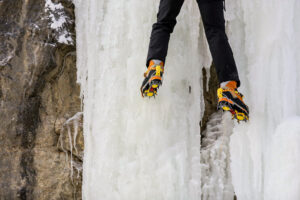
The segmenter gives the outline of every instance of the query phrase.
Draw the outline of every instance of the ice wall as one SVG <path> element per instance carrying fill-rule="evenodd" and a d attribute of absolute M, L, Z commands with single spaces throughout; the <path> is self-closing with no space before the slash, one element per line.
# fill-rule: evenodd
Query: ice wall
<path fill-rule="evenodd" d="M 204 64 L 201 55 L 207 54 L 207 49 L 203 42 L 198 43 L 199 33 L 199 12 L 195 1 L 186 1 L 178 18 L 178 24 L 172 36 L 169 53 L 165 70 L 165 79 L 159 95 L 155 100 L 141 98 L 139 90 L 145 69 L 145 63 L 151 28 L 156 16 L 159 0 L 142 1 L 138 0 L 76 0 L 77 55 L 78 79 L 82 87 L 84 114 L 85 153 L 83 171 L 83 198 L 90 200 L 116 200 L 120 199 L 127 200 L 163 200 L 200 200 L 200 146 L 199 129 L 201 96 L 200 81 L 201 68 Z M 200 54 L 199 45 L 205 46 Z M 209 57 L 204 60 L 209 61 Z"/>
<path fill-rule="evenodd" d="M 250 108 L 250 123 L 235 126 L 234 133 L 231 139 L 231 151 L 233 184 L 238 200 L 300 200 L 300 125 L 300 102 L 298 98 L 300 94 L 300 42 L 299 38 L 300 28 L 300 0 L 289 0 L 285 1 L 275 0 L 262 1 L 258 0 L 229 0 L 225 2 L 228 10 L 226 17 L 228 21 L 228 33 L 238 65 L 242 83 L 241 90 L 245 95 Z"/>
<path fill-rule="evenodd" d="M 154 21 L 159 1 L 119 0 L 75 0 L 76 10 L 78 80 L 81 84 L 84 110 L 85 155 L 84 162 L 83 199 L 189 199 L 200 199 L 199 132 L 198 124 L 202 111 L 200 72 L 201 66 L 208 66 L 210 59 L 203 37 L 203 32 L 199 27 L 199 12 L 195 1 L 187 0 L 178 19 L 178 24 L 172 37 L 165 75 L 164 85 L 155 101 L 140 98 L 139 87 L 141 83 L 151 26 Z M 300 40 L 298 36 L 300 32 L 300 0 L 265 0 L 226 0 L 226 15 L 228 36 L 233 49 L 242 83 L 240 90 L 246 97 L 246 101 L 250 107 L 250 123 L 236 125 L 230 143 L 232 178 L 235 192 L 239 200 L 300 200 L 300 126 L 300 101 L 296 99 L 300 94 Z M 202 191 L 204 195 L 222 193 L 220 187 L 215 186 L 216 192 L 212 190 Z M 206 179 L 214 182 L 214 177 L 220 178 L 216 173 Z M 219 161 L 229 159 L 220 156 Z M 217 164 L 215 169 L 222 169 Z"/>

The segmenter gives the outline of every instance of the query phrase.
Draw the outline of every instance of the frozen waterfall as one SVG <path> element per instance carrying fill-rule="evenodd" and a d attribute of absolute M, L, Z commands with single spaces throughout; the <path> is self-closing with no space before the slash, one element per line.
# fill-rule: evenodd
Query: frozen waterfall
<path fill-rule="evenodd" d="M 145 63 L 151 28 L 156 16 L 159 0 L 74 0 L 76 9 L 77 53 L 78 81 L 81 85 L 83 101 L 85 147 L 83 173 L 83 200 L 200 200 L 202 192 L 207 192 L 204 196 L 212 200 L 223 200 L 210 190 L 201 192 L 200 142 L 200 131 L 199 122 L 204 111 L 202 92 L 201 68 L 210 66 L 211 61 L 201 24 L 199 11 L 195 0 L 186 0 L 178 19 L 177 27 L 171 37 L 163 86 L 156 100 L 141 98 L 139 90 L 145 68 Z M 226 25 L 229 39 L 233 49 L 242 83 L 240 90 L 245 96 L 250 108 L 250 123 L 234 124 L 230 145 L 231 172 L 234 191 L 238 200 L 300 200 L 300 102 L 297 98 L 300 94 L 300 0 L 226 0 Z M 230 130 L 225 131 L 229 138 Z"/>
<path fill-rule="evenodd" d="M 199 128 L 201 94 L 200 83 L 201 67 L 203 63 L 200 57 L 198 44 L 200 16 L 196 2 L 187 1 L 184 6 L 180 15 L 178 25 L 172 39 L 165 74 L 164 85 L 160 90 L 161 94 L 155 99 L 142 99 L 139 89 L 146 69 L 145 62 L 151 28 L 156 16 L 159 1 L 119 0 L 100 1 L 94 0 L 76 1 L 77 33 L 78 61 L 78 74 L 84 97 L 84 120 L 85 150 L 83 180 L 83 199 L 127 200 L 180 199 L 198 200 L 200 196 L 200 126 Z"/>
<path fill-rule="evenodd" d="M 300 102 L 298 98 L 300 94 L 300 12 L 300 0 L 289 0 L 285 1 L 275 0 L 264 1 L 258 0 L 236 0 L 226 1 L 227 9 L 231 11 L 227 13 L 229 37 L 231 41 L 243 83 L 241 88 L 247 99 L 250 109 L 251 120 L 248 124 L 236 125 L 231 140 L 231 164 L 234 189 L 239 200 L 300 200 Z"/>

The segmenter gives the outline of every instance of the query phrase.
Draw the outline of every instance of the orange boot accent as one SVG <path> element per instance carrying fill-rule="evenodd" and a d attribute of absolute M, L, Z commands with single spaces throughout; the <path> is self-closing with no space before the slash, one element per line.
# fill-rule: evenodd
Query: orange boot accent
<path fill-rule="evenodd" d="M 157 93 L 157 91 L 160 85 L 162 85 L 162 78 L 164 70 L 164 64 L 162 61 L 154 60 L 150 60 L 149 65 L 146 72 L 144 74 L 145 79 L 144 80 L 141 87 L 141 91 L 142 97 L 146 96 L 150 97 L 154 96 L 155 97 Z"/>
<path fill-rule="evenodd" d="M 227 87 L 229 89 L 233 89 L 233 90 L 237 88 L 237 82 L 235 81 L 229 81 L 226 85 L 225 87 Z M 227 88 L 223 88 L 225 89 Z"/>
<path fill-rule="evenodd" d="M 155 70 L 156 69 L 155 66 L 152 66 L 156 64 L 155 63 L 152 59 L 149 63 L 149 65 L 146 72 L 144 73 L 144 77 L 146 77 L 151 70 Z M 161 61 L 159 65 L 161 66 L 162 70 L 163 73 L 164 71 L 164 63 L 162 62 Z"/>

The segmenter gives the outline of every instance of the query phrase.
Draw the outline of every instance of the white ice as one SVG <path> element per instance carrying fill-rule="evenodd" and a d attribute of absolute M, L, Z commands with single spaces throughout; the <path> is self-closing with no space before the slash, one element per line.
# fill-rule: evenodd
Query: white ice
<path fill-rule="evenodd" d="M 203 28 L 199 28 L 199 12 L 195 1 L 187 0 L 178 19 L 178 23 L 171 39 L 165 74 L 165 81 L 156 100 L 142 99 L 139 93 L 150 34 L 151 26 L 155 20 L 159 0 L 142 1 L 138 0 L 75 0 L 76 8 L 77 52 L 78 79 L 82 88 L 84 119 L 85 149 L 83 183 L 83 199 L 121 200 L 172 199 L 189 200 L 200 199 L 201 193 L 199 127 L 198 123 L 203 112 L 203 105 L 201 89 L 201 66 L 208 66 L 211 61 L 204 38 Z M 296 99 L 300 94 L 300 38 L 300 0 L 226 0 L 226 15 L 228 36 L 235 56 L 242 84 L 240 91 L 245 95 L 245 99 L 250 108 L 250 122 L 246 124 L 235 124 L 230 144 L 231 171 L 234 190 L 238 200 L 300 200 L 300 159 L 300 138 L 300 101 Z M 220 176 L 203 172 L 203 180 L 212 181 L 204 183 L 214 190 L 202 191 L 203 195 L 222 194 L 222 187 L 212 186 L 213 178 L 222 182 L 227 181 Z M 215 164 L 223 159 L 227 161 L 229 157 L 217 157 Z M 221 166 L 214 166 L 217 170 L 222 170 Z M 193 87 L 190 94 L 188 86 Z M 218 152 L 214 147 L 211 152 Z"/>
<path fill-rule="evenodd" d="M 178 24 L 172 37 L 169 53 L 165 70 L 165 78 L 157 99 L 142 98 L 139 89 L 146 69 L 145 62 L 152 25 L 155 21 L 159 1 L 119 0 L 98 1 L 94 0 L 78 0 L 76 2 L 77 31 L 78 79 L 82 87 L 84 115 L 84 129 L 85 143 L 83 181 L 83 198 L 90 200 L 154 200 L 200 200 L 200 122 L 201 84 L 200 74 L 203 63 L 199 56 L 199 11 L 195 1 L 186 1 L 178 20 Z"/>
<path fill-rule="evenodd" d="M 233 123 L 232 118 L 230 113 L 224 113 L 220 111 L 211 115 L 209 122 L 208 121 L 206 130 L 202 133 L 203 137 L 202 139 L 201 154 L 201 186 L 202 192 L 201 200 L 234 200 L 234 191 L 231 178 L 230 163 L 230 151 L 229 147 L 230 137 L 232 133 Z"/>
<path fill-rule="evenodd" d="M 246 95 L 246 101 L 250 107 L 250 123 L 236 125 L 231 140 L 231 145 L 232 172 L 234 189 L 239 200 L 300 200 L 300 194 L 300 125 L 300 101 L 298 100 L 300 93 L 300 41 L 299 37 L 300 31 L 300 0 L 289 0 L 285 1 L 275 0 L 262 1 L 258 0 L 230 0 L 226 1 L 227 8 L 228 30 L 229 36 L 238 65 L 242 83 L 241 91 Z"/>

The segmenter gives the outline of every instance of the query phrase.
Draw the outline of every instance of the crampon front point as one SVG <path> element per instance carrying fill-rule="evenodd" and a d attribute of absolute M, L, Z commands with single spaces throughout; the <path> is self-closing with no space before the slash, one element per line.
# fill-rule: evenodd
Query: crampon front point
<path fill-rule="evenodd" d="M 157 95 L 157 91 L 162 84 L 162 79 L 164 70 L 163 66 L 163 62 L 156 62 L 152 60 L 151 59 L 150 64 L 147 70 L 144 74 L 145 79 L 144 80 L 141 87 L 141 93 L 142 97 L 154 97 Z"/>

